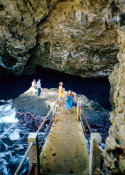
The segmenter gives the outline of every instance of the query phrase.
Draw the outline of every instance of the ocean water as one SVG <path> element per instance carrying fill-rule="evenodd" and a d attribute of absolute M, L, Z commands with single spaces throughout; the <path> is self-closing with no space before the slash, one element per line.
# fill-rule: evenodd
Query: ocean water
<path fill-rule="evenodd" d="M 13 107 L 12 109 L 12 104 L 8 104 L 4 105 L 1 105 L 0 108 L 0 175 L 13 175 L 24 153 L 27 148 L 27 142 L 26 140 L 29 133 L 29 129 L 27 129 L 20 125 L 17 118 L 15 118 L 16 112 L 16 111 Z M 25 165 L 23 171 L 19 174 L 25 174 L 27 171 L 26 165 L 28 165 L 28 157 L 26 161 L 25 160 Z"/>
<path fill-rule="evenodd" d="M 0 88 L 0 100 L 2 99 L 6 100 L 7 99 L 13 99 L 17 97 L 21 94 L 25 92 L 31 85 L 32 80 L 35 78 L 36 80 L 40 78 L 42 83 L 42 87 L 45 88 L 58 88 L 58 84 L 61 80 L 64 84 L 65 89 L 67 90 L 71 89 L 77 93 L 82 94 L 86 96 L 90 99 L 94 101 L 98 102 L 105 108 L 109 110 L 111 110 L 111 106 L 109 102 L 109 94 L 110 86 L 108 80 L 109 79 L 83 79 L 79 77 L 70 76 L 70 75 L 44 71 L 45 72 L 38 72 L 31 76 L 16 77 L 12 77 L 1 79 Z M 12 103 L 8 104 L 0 105 L 0 175 L 13 175 L 26 150 L 27 148 L 27 138 L 30 132 L 30 129 L 26 128 L 27 127 L 21 125 L 18 123 L 18 119 L 15 117 L 16 113 L 16 109 L 12 107 Z M 24 175 L 27 174 L 29 161 L 27 157 L 22 170 L 21 169 L 20 175 Z"/>

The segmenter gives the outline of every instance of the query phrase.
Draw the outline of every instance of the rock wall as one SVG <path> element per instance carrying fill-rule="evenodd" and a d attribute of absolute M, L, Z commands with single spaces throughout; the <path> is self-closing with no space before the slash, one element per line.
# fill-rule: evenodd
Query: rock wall
<path fill-rule="evenodd" d="M 120 51 L 117 57 L 118 57 L 119 65 L 116 66 L 114 71 L 110 77 L 110 82 L 112 87 L 111 92 L 112 102 L 114 110 L 111 112 L 111 116 L 110 118 L 112 125 L 113 126 L 110 127 L 109 136 L 106 142 L 105 159 L 105 166 L 104 166 L 106 173 L 104 173 L 108 175 L 112 174 L 123 175 L 125 174 L 125 26 L 119 28 L 118 33 L 119 37 L 118 40 L 121 46 Z"/>
<path fill-rule="evenodd" d="M 5 70 L 9 73 L 20 74 L 23 72 L 25 65 L 27 62 L 31 57 L 37 46 L 38 28 L 39 24 L 50 12 L 56 4 L 57 0 L 51 0 L 51 2 L 44 0 L 37 1 L 31 0 L 18 0 L 20 1 L 14 0 L 1 0 L 0 3 L 0 67 L 2 71 Z"/>
<path fill-rule="evenodd" d="M 124 8 L 124 0 L 52 0 L 41 0 L 37 1 L 31 0 L 1 0 L 0 5 L 0 72 L 4 71 L 7 73 L 21 74 L 25 73 L 32 74 L 37 65 L 47 68 L 69 73 L 75 75 L 79 75 L 83 77 L 92 77 L 107 76 L 112 70 L 113 66 L 117 61 L 116 56 L 120 47 L 117 42 L 117 26 L 119 22 L 119 14 L 121 14 Z"/>
<path fill-rule="evenodd" d="M 62 71 L 71 74 L 75 75 L 79 75 L 83 77 L 106 76 L 112 69 L 114 64 L 117 60 L 116 57 L 118 50 L 116 26 L 117 21 L 116 16 L 114 17 L 111 10 L 111 2 L 101 1 L 88 1 L 75 0 L 71 1 L 65 1 L 58 3 L 52 12 L 48 17 L 47 20 L 40 24 L 39 37 L 39 46 L 35 55 L 34 56 L 34 60 L 35 64 L 42 65 L 43 67 Z"/>

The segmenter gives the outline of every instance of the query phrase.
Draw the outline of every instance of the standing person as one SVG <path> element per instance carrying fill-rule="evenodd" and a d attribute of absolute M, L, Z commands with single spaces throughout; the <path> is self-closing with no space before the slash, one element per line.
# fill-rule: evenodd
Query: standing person
<path fill-rule="evenodd" d="M 36 90 L 37 88 L 37 86 L 35 78 L 32 82 L 32 88 L 33 86 Z"/>
<path fill-rule="evenodd" d="M 63 104 L 64 98 L 64 91 L 65 89 L 63 87 L 63 83 L 61 82 L 59 82 L 59 99 L 61 104 Z"/>
<path fill-rule="evenodd" d="M 70 116 L 72 107 L 73 105 L 73 101 L 74 103 L 72 93 L 70 89 L 67 93 L 66 102 L 65 103 L 65 107 L 68 111 L 68 116 Z"/>
<path fill-rule="evenodd" d="M 37 82 L 38 95 L 39 96 L 40 96 L 41 90 L 41 81 L 40 78 Z"/>
<path fill-rule="evenodd" d="M 73 106 L 77 107 L 77 98 L 75 93 L 72 93 L 73 99 Z"/>

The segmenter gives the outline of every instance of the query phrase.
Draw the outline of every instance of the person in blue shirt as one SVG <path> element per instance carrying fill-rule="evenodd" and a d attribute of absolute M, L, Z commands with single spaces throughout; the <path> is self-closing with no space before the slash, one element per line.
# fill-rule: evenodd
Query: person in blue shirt
<path fill-rule="evenodd" d="M 40 96 L 41 90 L 41 81 L 40 78 L 37 82 L 38 95 L 39 96 Z"/>
<path fill-rule="evenodd" d="M 71 90 L 70 89 L 67 93 L 66 102 L 65 103 L 65 107 L 68 111 L 68 116 L 70 116 L 72 107 L 73 106 L 73 102 L 74 102 Z"/>

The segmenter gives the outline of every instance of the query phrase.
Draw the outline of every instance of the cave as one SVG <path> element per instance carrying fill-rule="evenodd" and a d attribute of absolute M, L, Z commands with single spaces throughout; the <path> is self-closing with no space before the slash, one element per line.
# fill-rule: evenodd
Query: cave
<path fill-rule="evenodd" d="M 18 79 L 25 79 L 29 84 L 33 77 L 39 77 L 43 75 L 49 83 L 50 79 L 47 80 L 46 74 L 56 77 L 56 80 L 53 79 L 53 83 L 59 81 L 59 77 L 68 81 L 72 80 L 77 84 L 82 85 L 79 83 L 83 79 L 86 81 L 95 82 L 94 88 L 98 90 L 97 82 L 101 82 L 108 87 L 108 94 L 110 88 L 110 100 L 112 107 L 107 99 L 109 94 L 106 97 L 106 102 L 112 111 L 110 114 L 110 120 L 112 124 L 109 130 L 109 136 L 106 141 L 106 147 L 104 151 L 104 169 L 102 169 L 102 173 L 107 174 L 125 174 L 125 143 L 124 139 L 125 123 L 124 119 L 125 107 L 125 60 L 125 14 L 125 1 L 121 0 L 102 1 L 100 0 L 60 0 L 50 1 L 48 0 L 31 3 L 31 1 L 13 1 L 9 0 L 8 2 L 0 2 L 0 15 L 1 19 L 0 24 L 1 31 L 0 34 L 0 73 L 1 83 L 5 77 L 15 79 L 15 75 L 19 75 Z M 91 100 L 91 92 L 88 90 L 88 96 Z M 101 98 L 105 98 L 105 94 L 102 93 Z M 115 157 L 118 161 L 113 162 Z M 5 96 L 10 98 L 10 94 Z M 27 89 L 28 85 L 23 88 Z M 109 86 L 108 78 L 110 82 Z M 79 93 L 81 91 L 77 89 Z M 22 90 L 16 94 L 19 94 Z"/>

